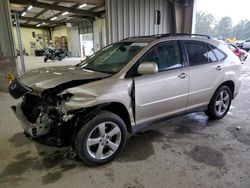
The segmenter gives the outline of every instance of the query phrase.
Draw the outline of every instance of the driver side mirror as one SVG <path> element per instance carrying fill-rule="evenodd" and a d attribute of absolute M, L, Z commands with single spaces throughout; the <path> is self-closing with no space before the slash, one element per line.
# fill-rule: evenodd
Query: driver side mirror
<path fill-rule="evenodd" d="M 144 62 L 140 64 L 138 68 L 138 73 L 143 75 L 154 74 L 158 72 L 158 65 L 154 62 Z"/>

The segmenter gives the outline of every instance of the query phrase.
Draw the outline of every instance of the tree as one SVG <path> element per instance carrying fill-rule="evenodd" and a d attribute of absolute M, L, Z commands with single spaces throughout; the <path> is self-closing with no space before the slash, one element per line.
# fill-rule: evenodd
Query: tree
<path fill-rule="evenodd" d="M 250 38 L 250 20 L 241 20 L 238 24 L 233 27 L 232 24 L 232 20 L 231 18 L 227 16 L 222 18 L 217 22 L 212 14 L 207 14 L 203 12 L 197 12 L 196 17 L 195 32 L 200 34 L 204 34 L 221 39 L 224 39 L 234 37 L 238 40 L 244 40 Z"/>
<path fill-rule="evenodd" d="M 215 20 L 214 16 L 211 14 L 205 14 L 204 12 L 198 11 L 196 15 L 196 19 L 195 32 L 201 34 L 212 35 L 213 33 L 213 25 L 216 23 Z"/>
<path fill-rule="evenodd" d="M 232 32 L 232 20 L 231 18 L 226 16 L 226 17 L 221 18 L 218 23 L 216 27 L 215 26 L 214 31 L 215 35 L 225 37 L 225 38 L 232 37 L 231 30 Z"/>
<path fill-rule="evenodd" d="M 243 20 L 241 21 L 237 24 L 237 25 L 233 27 L 232 31 L 232 35 L 236 37 L 238 39 L 242 39 L 243 37 L 242 38 L 244 27 L 245 29 L 245 25 L 247 21 Z"/>

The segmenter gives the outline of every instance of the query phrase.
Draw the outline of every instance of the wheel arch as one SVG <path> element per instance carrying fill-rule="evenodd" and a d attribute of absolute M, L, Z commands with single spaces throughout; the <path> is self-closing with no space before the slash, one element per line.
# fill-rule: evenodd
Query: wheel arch
<path fill-rule="evenodd" d="M 227 80 L 229 81 L 226 81 L 220 84 L 216 89 L 212 95 L 212 97 L 210 99 L 209 105 L 211 101 L 217 91 L 220 87 L 224 85 L 225 86 L 229 87 L 230 90 L 232 95 L 232 100 L 234 96 L 235 85 L 233 81 L 231 80 Z"/>
<path fill-rule="evenodd" d="M 76 127 L 77 125 L 76 131 L 78 131 L 83 125 L 85 123 L 91 119 L 98 114 L 101 110 L 105 110 L 113 113 L 119 116 L 124 122 L 129 133 L 132 133 L 132 129 L 131 120 L 129 113 L 126 107 L 122 103 L 116 102 L 110 102 L 112 103 L 108 103 L 100 104 L 95 106 L 80 110 L 78 109 L 81 112 L 77 114 L 75 118 L 76 122 Z M 78 123 L 78 121 L 80 117 L 83 117 L 84 121 L 85 122 L 80 125 Z"/>
<path fill-rule="evenodd" d="M 233 81 L 231 80 L 227 80 L 229 81 L 226 81 L 220 84 L 217 88 L 215 92 L 222 86 L 224 85 L 228 87 L 229 87 L 229 88 L 231 92 L 232 96 L 233 99 L 235 89 L 235 85 Z"/>
<path fill-rule="evenodd" d="M 132 129 L 130 116 L 128 111 L 126 107 L 121 103 L 117 102 L 113 102 L 109 104 L 104 107 L 103 110 L 106 110 L 111 112 L 119 116 L 124 122 L 126 126 L 128 132 L 131 133 L 132 133 Z"/>
<path fill-rule="evenodd" d="M 215 91 L 212 97 L 213 98 L 211 98 L 206 111 L 205 110 L 206 115 L 213 119 L 220 119 L 224 117 L 226 115 L 230 108 L 231 102 L 231 101 L 233 98 L 235 86 L 233 81 L 229 80 L 227 81 L 226 81 L 220 84 Z M 215 109 L 214 107 L 216 103 L 216 98 L 218 97 L 214 98 L 218 92 L 219 92 L 221 87 L 224 87 L 222 86 L 227 86 L 228 88 L 231 92 L 231 94 L 232 98 L 230 100 L 229 98 L 229 103 L 227 108 L 226 111 L 223 112 L 223 114 L 216 114 Z"/>

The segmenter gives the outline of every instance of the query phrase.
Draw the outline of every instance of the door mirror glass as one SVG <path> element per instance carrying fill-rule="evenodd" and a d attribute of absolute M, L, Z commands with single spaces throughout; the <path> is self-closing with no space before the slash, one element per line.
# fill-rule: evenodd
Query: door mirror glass
<path fill-rule="evenodd" d="M 158 72 L 158 65 L 154 62 L 144 62 L 140 64 L 138 68 L 138 73 L 142 75 L 154 74 Z"/>

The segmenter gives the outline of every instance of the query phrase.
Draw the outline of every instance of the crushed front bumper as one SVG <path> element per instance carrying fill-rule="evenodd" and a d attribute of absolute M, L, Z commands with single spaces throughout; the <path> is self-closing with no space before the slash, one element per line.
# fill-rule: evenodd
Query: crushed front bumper
<path fill-rule="evenodd" d="M 43 127 L 36 124 L 33 124 L 28 121 L 23 113 L 21 108 L 21 104 L 16 105 L 18 106 L 11 106 L 11 107 L 17 118 L 20 122 L 23 129 L 25 133 L 26 134 L 27 134 L 33 138 L 35 138 L 41 135 L 43 135 L 49 132 L 49 129 L 44 129 Z"/>

